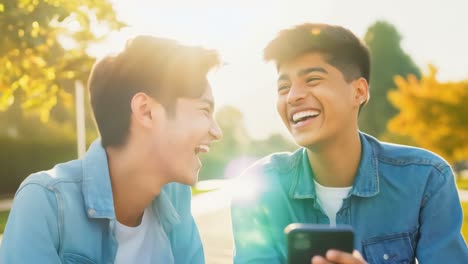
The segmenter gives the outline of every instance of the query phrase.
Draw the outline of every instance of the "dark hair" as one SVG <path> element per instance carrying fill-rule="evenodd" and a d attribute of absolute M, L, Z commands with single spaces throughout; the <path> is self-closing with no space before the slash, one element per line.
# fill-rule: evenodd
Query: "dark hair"
<path fill-rule="evenodd" d="M 136 93 L 143 92 L 157 100 L 170 112 L 174 109 L 176 99 L 182 97 L 196 98 L 203 94 L 207 86 L 206 76 L 209 70 L 220 63 L 218 55 L 214 50 L 209 50 L 199 47 L 181 45 L 173 40 L 148 36 L 139 36 L 128 41 L 124 50 L 114 56 L 108 56 L 97 62 L 92 69 L 88 83 L 91 103 L 98 129 L 100 133 L 103 146 L 119 146 L 125 143 L 130 125 L 131 107 L 131 100 Z"/>
<path fill-rule="evenodd" d="M 316 24 L 306 23 L 293 28 L 280 31 L 277 37 L 270 42 L 264 50 L 264 59 L 267 61 L 274 61 L 278 69 L 282 63 L 290 60 L 307 53 L 318 53 L 322 54 L 327 62 L 341 71 L 346 81 L 354 80 L 360 77 L 365 78 L 369 83 L 370 69 L 370 58 L 369 51 L 366 45 L 350 31 L 340 26 L 329 25 L 325 24 Z"/>

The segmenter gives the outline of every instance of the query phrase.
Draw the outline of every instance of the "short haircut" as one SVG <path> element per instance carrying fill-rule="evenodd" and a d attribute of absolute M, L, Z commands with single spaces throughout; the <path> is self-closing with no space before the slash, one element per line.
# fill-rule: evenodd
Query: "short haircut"
<path fill-rule="evenodd" d="M 219 56 L 216 51 L 205 49 L 201 47 L 181 45 L 174 40 L 149 36 L 139 36 L 128 41 L 123 51 L 113 56 L 108 56 L 95 63 L 90 75 L 88 83 L 91 103 L 96 123 L 101 136 L 102 146 L 122 146 L 126 141 L 129 131 L 131 112 L 131 100 L 135 94 L 142 92 L 150 96 L 159 102 L 170 112 L 174 110 L 177 99 L 182 97 L 191 98 L 200 97 L 205 91 L 207 87 L 207 73 L 214 67 L 220 64 Z"/>
<path fill-rule="evenodd" d="M 363 76 L 369 84 L 370 68 L 370 59 L 369 50 L 365 44 L 350 31 L 340 26 L 306 23 L 297 26 L 293 28 L 280 31 L 277 37 L 270 42 L 264 50 L 264 59 L 267 61 L 275 61 L 278 70 L 282 63 L 284 63 L 307 53 L 320 53 L 328 63 L 341 71 L 346 81 L 349 82 Z"/>

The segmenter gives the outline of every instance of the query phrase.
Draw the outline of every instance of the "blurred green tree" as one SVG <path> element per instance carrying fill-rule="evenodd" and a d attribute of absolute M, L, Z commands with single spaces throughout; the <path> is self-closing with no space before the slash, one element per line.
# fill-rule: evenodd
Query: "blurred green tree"
<path fill-rule="evenodd" d="M 232 157 L 237 155 L 246 153 L 248 147 L 250 143 L 250 138 L 245 127 L 243 116 L 242 112 L 238 109 L 232 106 L 227 105 L 220 108 L 216 113 L 215 118 L 223 133 L 222 141 L 214 144 L 214 148 L 213 150 L 226 157 Z"/>
<path fill-rule="evenodd" d="M 223 133 L 223 137 L 222 140 L 213 144 L 209 153 L 202 155 L 201 159 L 202 159 L 203 166 L 200 172 L 200 180 L 223 178 L 225 168 L 230 161 L 241 155 L 245 152 L 250 140 L 245 128 L 242 113 L 236 108 L 232 106 L 223 106 L 215 113 L 215 118 L 219 126 Z"/>
<path fill-rule="evenodd" d="M 413 74 L 419 79 L 421 75 L 420 71 L 409 55 L 404 52 L 401 47 L 401 36 L 394 26 L 388 22 L 378 21 L 369 27 L 365 35 L 364 39 L 370 49 L 371 55 L 370 100 L 367 105 L 363 108 L 359 118 L 359 126 L 361 130 L 380 138 L 386 131 L 386 125 L 388 121 L 397 114 L 397 110 L 391 105 L 387 98 L 388 91 L 395 89 L 394 77 L 397 75 L 406 77 L 409 74 Z"/>
<path fill-rule="evenodd" d="M 277 152 L 293 151 L 300 147 L 294 144 L 292 140 L 286 138 L 282 135 L 278 133 L 274 133 L 270 135 L 265 139 L 259 140 L 253 140 L 251 144 L 249 153 L 259 157 L 268 155 Z"/>
<path fill-rule="evenodd" d="M 39 116 L 42 122 L 49 121 L 51 110 L 56 106 L 69 109 L 73 104 L 73 98 L 72 94 L 75 80 L 86 80 L 94 60 L 85 52 L 89 45 L 97 42 L 103 39 L 104 34 L 99 33 L 119 29 L 125 25 L 117 19 L 110 0 L 4 0 L 0 4 L 0 31 L 2 35 L 0 39 L 0 100 L 0 111 L 5 111 L 16 102 L 21 107 L 13 111 L 21 109 Z M 66 119 L 61 110 L 56 113 L 58 119 Z"/>

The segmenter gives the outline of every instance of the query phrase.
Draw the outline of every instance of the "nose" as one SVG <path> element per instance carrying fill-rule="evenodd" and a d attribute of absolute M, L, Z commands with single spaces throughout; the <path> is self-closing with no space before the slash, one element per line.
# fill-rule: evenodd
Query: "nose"
<path fill-rule="evenodd" d="M 210 129 L 210 133 L 213 138 L 217 141 L 217 140 L 221 140 L 222 136 L 223 135 L 221 130 L 219 126 L 215 120 L 213 120 Z"/>
<path fill-rule="evenodd" d="M 289 90 L 287 97 L 287 103 L 293 105 L 299 102 L 306 97 L 307 92 L 305 88 L 298 85 L 292 85 Z"/>

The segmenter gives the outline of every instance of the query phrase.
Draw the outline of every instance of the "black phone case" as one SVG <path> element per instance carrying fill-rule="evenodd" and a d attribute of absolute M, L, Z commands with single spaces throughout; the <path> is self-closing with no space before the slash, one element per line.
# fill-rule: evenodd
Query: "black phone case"
<path fill-rule="evenodd" d="M 354 235 L 351 227 L 343 225 L 334 227 L 331 227 L 327 225 L 303 224 L 290 224 L 285 230 L 287 236 L 288 248 L 288 264 L 310 264 L 312 256 L 319 255 L 324 256 L 329 249 L 335 249 L 351 253 L 354 248 Z"/>

